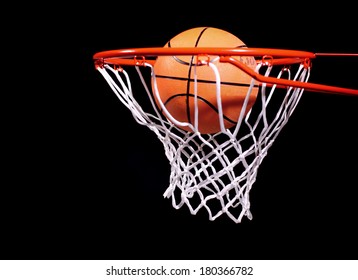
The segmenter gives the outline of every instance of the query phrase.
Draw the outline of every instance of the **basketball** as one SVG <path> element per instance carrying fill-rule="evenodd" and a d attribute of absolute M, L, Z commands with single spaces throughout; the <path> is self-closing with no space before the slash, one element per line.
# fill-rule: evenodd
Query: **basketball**
<path fill-rule="evenodd" d="M 220 126 L 218 108 L 216 82 L 216 77 L 213 70 L 207 64 L 195 66 L 196 61 L 194 56 L 187 55 L 181 56 L 158 56 L 154 65 L 154 70 L 158 92 L 161 100 L 172 117 L 180 122 L 187 122 L 194 126 L 195 122 L 194 107 L 195 94 L 194 79 L 194 72 L 196 72 L 197 82 L 198 130 L 203 134 L 211 134 L 221 131 Z M 228 63 L 220 62 L 218 56 L 209 56 L 210 61 L 216 66 L 220 74 L 221 84 L 221 100 L 224 123 L 226 129 L 230 128 L 236 125 L 246 96 L 251 82 L 252 78 L 237 67 Z M 239 38 L 224 30 L 211 27 L 197 27 L 182 32 L 170 39 L 163 48 L 192 47 L 245 48 L 247 47 Z M 259 87 L 255 84 L 246 107 L 245 114 L 249 111 L 255 102 Z M 254 57 L 243 56 L 234 58 L 244 63 L 254 70 L 256 64 Z M 188 131 L 193 131 L 187 126 L 180 126 L 181 129 Z M 160 109 L 156 95 L 154 93 L 155 101 Z M 154 92 L 153 83 L 152 88 Z"/>

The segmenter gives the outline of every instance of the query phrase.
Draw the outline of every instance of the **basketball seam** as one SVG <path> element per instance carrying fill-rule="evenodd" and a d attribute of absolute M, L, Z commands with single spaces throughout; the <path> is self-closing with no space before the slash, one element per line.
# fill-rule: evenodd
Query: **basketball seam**
<path fill-rule="evenodd" d="M 187 96 L 195 98 L 195 95 L 193 94 L 181 93 L 183 94 L 177 94 L 170 97 L 164 102 L 164 106 L 165 105 L 171 101 L 173 99 L 177 97 L 183 96 Z M 219 113 L 219 112 L 215 106 L 207 100 L 206 99 L 201 97 L 202 96 L 197 96 L 197 98 L 205 103 L 210 107 L 217 113 Z M 223 114 L 223 118 L 229 122 L 233 124 L 234 124 L 238 123 L 234 121 Z M 188 100 L 190 99 L 188 98 L 187 98 Z M 189 113 L 190 115 L 190 112 Z"/>
<path fill-rule="evenodd" d="M 190 80 L 191 82 L 195 81 L 195 79 L 189 78 L 191 79 L 186 78 L 173 76 L 159 75 L 157 73 L 156 78 L 170 79 L 177 80 L 188 81 Z M 224 85 L 237 86 L 249 87 L 251 85 L 248 83 L 242 83 L 230 82 L 220 81 L 220 84 Z M 196 80 L 199 83 L 216 84 L 216 81 L 211 80 L 197 79 Z M 254 85 L 254 87 L 259 87 L 258 85 Z"/>

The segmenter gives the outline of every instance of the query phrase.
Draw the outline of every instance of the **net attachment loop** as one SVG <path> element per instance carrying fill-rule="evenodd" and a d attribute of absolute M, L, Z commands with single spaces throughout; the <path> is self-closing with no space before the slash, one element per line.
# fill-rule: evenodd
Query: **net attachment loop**
<path fill-rule="evenodd" d="M 264 55 L 261 60 L 261 64 L 267 66 L 272 66 L 273 64 L 273 57 L 268 55 Z"/>
<path fill-rule="evenodd" d="M 211 60 L 210 56 L 203 54 L 198 54 L 196 57 L 196 63 L 198 66 L 203 65 L 210 65 L 208 64 L 212 61 Z"/>
<path fill-rule="evenodd" d="M 143 56 L 134 56 L 134 62 L 136 66 L 144 66 L 146 62 L 145 56 L 141 55 Z"/>

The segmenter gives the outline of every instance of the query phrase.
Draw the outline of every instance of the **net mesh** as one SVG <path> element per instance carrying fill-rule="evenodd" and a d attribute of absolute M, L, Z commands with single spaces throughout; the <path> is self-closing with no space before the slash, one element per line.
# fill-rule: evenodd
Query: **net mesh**
<path fill-rule="evenodd" d="M 283 88 L 273 85 L 261 84 L 255 104 L 245 116 L 242 112 L 234 127 L 227 129 L 223 126 L 224 121 L 222 111 L 219 110 L 218 118 L 222 125 L 220 132 L 213 134 L 201 134 L 196 127 L 189 123 L 180 122 L 171 116 L 164 105 L 159 109 L 154 100 L 154 94 L 160 99 L 160 94 L 156 85 L 156 74 L 152 64 L 144 62 L 140 65 L 137 65 L 128 70 L 118 66 L 105 63 L 98 69 L 120 101 L 131 111 L 134 118 L 139 124 L 146 126 L 155 133 L 163 145 L 165 153 L 171 168 L 170 172 L 169 185 L 162 196 L 171 199 L 173 208 L 178 209 L 186 205 L 193 216 L 203 209 L 207 211 L 209 220 L 212 221 L 225 214 L 236 223 L 240 223 L 245 215 L 251 221 L 252 215 L 250 208 L 250 191 L 256 179 L 259 166 L 279 133 L 286 123 L 299 102 L 303 89 L 289 87 Z M 272 65 L 264 61 L 258 61 L 255 71 L 259 74 L 303 82 L 307 82 L 309 76 L 310 68 L 302 63 L 288 67 Z M 217 96 L 220 97 L 220 75 L 214 63 L 206 62 L 215 74 L 217 83 Z M 136 85 L 142 85 L 147 95 L 141 93 L 135 96 L 132 87 L 134 76 L 141 81 L 136 81 Z M 243 113 L 256 81 L 252 78 L 242 110 Z M 179 128 L 186 125 L 191 128 L 192 132 Z M 160 111 L 166 112 L 166 118 Z"/>

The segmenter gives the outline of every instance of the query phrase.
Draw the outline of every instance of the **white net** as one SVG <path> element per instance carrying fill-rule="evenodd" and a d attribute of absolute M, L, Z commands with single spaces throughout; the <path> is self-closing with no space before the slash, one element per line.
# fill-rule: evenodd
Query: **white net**
<path fill-rule="evenodd" d="M 223 124 L 223 113 L 219 110 L 218 116 L 221 126 L 221 131 L 214 134 L 201 134 L 196 127 L 189 123 L 180 122 L 171 116 L 162 102 L 160 110 L 154 101 L 154 95 L 160 99 L 160 95 L 156 86 L 156 76 L 153 65 L 149 63 L 144 63 L 139 66 L 134 66 L 141 82 L 135 83 L 143 85 L 147 98 L 143 101 L 143 94 L 135 96 L 132 87 L 133 74 L 120 67 L 107 64 L 97 68 L 118 98 L 132 113 L 135 120 L 140 124 L 146 126 L 155 133 L 163 145 L 171 169 L 169 185 L 164 194 L 164 198 L 171 198 L 173 208 L 178 209 L 185 204 L 193 215 L 197 214 L 201 209 L 206 209 L 209 220 L 213 221 L 224 214 L 236 223 L 240 223 L 245 215 L 251 221 L 252 215 L 250 208 L 250 191 L 256 179 L 259 166 L 279 133 L 286 123 L 299 102 L 303 89 L 290 87 L 282 88 L 272 85 L 261 84 L 255 104 L 246 115 L 242 113 L 233 128 L 226 129 Z M 283 76 L 287 79 L 303 82 L 307 82 L 309 76 L 310 68 L 300 63 L 289 68 L 271 65 L 266 62 L 257 63 L 255 71 L 267 77 L 273 75 L 279 79 Z M 220 97 L 220 75 L 215 65 L 208 62 L 208 66 L 212 69 L 216 76 L 217 84 L 217 96 Z M 252 78 L 242 110 L 243 112 L 256 81 Z M 182 126 L 190 127 L 193 132 L 181 129 Z M 160 111 L 166 112 L 166 118 Z"/>

